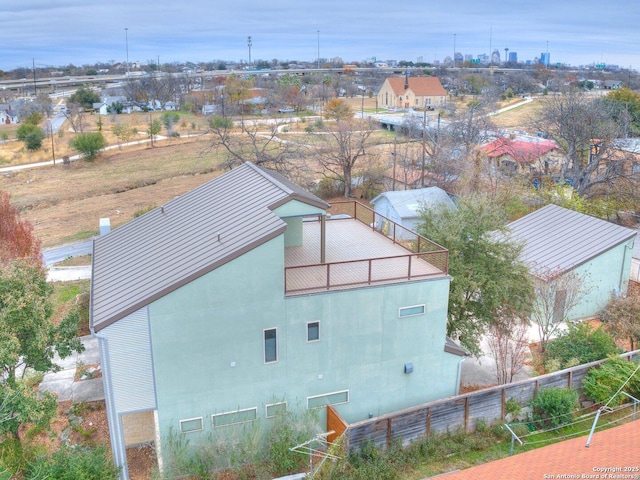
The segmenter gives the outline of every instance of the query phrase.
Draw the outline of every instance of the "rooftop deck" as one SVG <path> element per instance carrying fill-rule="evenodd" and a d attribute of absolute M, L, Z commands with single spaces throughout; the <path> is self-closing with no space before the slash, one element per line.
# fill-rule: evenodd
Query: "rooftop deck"
<path fill-rule="evenodd" d="M 321 221 L 304 221 L 303 226 L 303 246 L 287 247 L 285 251 L 285 294 L 292 295 L 344 289 L 372 285 L 390 284 L 446 275 L 448 256 L 447 250 L 414 233 L 414 239 L 401 241 L 395 238 L 395 234 L 389 235 L 388 219 L 384 219 L 358 203 L 361 212 L 372 215 L 370 224 L 353 218 L 327 219 L 326 224 L 326 263 L 320 263 L 321 240 Z M 387 224 L 385 236 L 376 225 Z"/>

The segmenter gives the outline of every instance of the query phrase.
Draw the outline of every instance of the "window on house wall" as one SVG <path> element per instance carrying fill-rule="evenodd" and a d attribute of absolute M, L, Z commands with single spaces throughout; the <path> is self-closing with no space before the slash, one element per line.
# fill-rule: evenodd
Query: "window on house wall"
<path fill-rule="evenodd" d="M 320 322 L 317 321 L 313 322 L 308 322 L 307 325 L 307 342 L 312 342 L 319 341 L 320 339 L 320 330 L 319 323 Z"/>
<path fill-rule="evenodd" d="M 388 105 L 389 104 L 388 97 L 388 92 L 385 92 L 385 105 Z"/>
<path fill-rule="evenodd" d="M 181 433 L 189 433 L 201 431 L 203 430 L 203 417 L 197 417 L 183 420 L 180 420 L 179 424 Z"/>
<path fill-rule="evenodd" d="M 321 395 L 307 397 L 307 408 L 309 409 L 325 407 L 325 406 L 330 405 L 340 404 L 349 402 L 349 390 L 343 390 L 345 391 L 334 392 Z"/>
<path fill-rule="evenodd" d="M 398 317 L 402 318 L 407 317 L 421 315 L 425 314 L 425 304 L 420 304 L 422 305 L 417 305 L 399 308 Z"/>
<path fill-rule="evenodd" d="M 419 104 L 419 100 L 417 97 L 415 100 L 415 105 L 418 106 Z"/>
<path fill-rule="evenodd" d="M 277 402 L 279 403 L 267 404 L 265 407 L 265 418 L 271 418 L 275 417 L 279 415 L 284 415 L 287 411 L 287 402 Z"/>
<path fill-rule="evenodd" d="M 217 428 L 232 425 L 250 422 L 257 419 L 257 408 L 252 408 L 217 414 L 213 414 L 211 417 L 212 421 L 212 427 Z"/>
<path fill-rule="evenodd" d="M 264 363 L 270 363 L 277 362 L 278 358 L 277 339 L 277 331 L 276 327 L 271 329 L 265 329 L 263 333 L 264 339 Z"/>

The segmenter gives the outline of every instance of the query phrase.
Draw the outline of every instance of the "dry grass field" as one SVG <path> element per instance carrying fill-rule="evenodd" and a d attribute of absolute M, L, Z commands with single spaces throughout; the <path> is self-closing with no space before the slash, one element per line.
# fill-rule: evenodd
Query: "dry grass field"
<path fill-rule="evenodd" d="M 98 233 L 99 218 L 110 217 L 112 229 L 133 219 L 136 212 L 162 204 L 221 174 L 218 154 L 210 148 L 210 136 L 186 137 L 191 134 L 199 134 L 206 130 L 206 118 L 181 114 L 181 121 L 173 128 L 182 136 L 155 143 L 153 148 L 147 143 L 104 152 L 93 162 L 76 161 L 69 165 L 57 165 L 5 173 L 0 176 L 0 189 L 10 193 L 13 201 L 33 225 L 45 248 L 88 238 Z M 6 142 L 0 145 L 0 166 L 17 165 L 51 159 L 51 151 L 45 147 L 39 152 L 27 153 L 22 142 Z M 540 104 L 535 102 L 491 118 L 498 126 L 505 128 L 522 127 L 528 117 Z M 111 145 L 118 144 L 110 129 L 116 120 L 113 116 L 88 115 L 88 131 L 96 131 L 101 120 L 103 133 Z M 149 113 L 117 116 L 117 121 L 127 123 L 139 131 L 138 138 L 145 138 Z M 66 122 L 61 135 L 54 135 L 56 157 L 74 154 L 67 145 L 72 135 Z M 310 122 L 293 125 L 280 137 L 295 142 L 312 142 L 309 137 L 303 139 L 304 130 Z M 382 158 L 388 157 L 384 144 L 390 142 L 389 132 L 379 131 L 371 138 L 380 146 L 371 150 L 373 155 Z M 362 98 L 346 99 L 357 113 L 362 104 Z M 375 111 L 375 99 L 364 98 L 365 111 Z M 10 138 L 15 137 L 15 126 L 0 126 L 0 131 L 10 131 Z M 159 111 L 151 115 L 160 116 Z"/>
<path fill-rule="evenodd" d="M 0 189 L 11 193 L 13 202 L 22 210 L 25 217 L 33 223 L 36 233 L 45 247 L 62 244 L 88 237 L 98 232 L 99 218 L 110 217 L 112 227 L 116 227 L 132 219 L 136 211 L 152 206 L 157 206 L 195 187 L 220 174 L 214 154 L 209 149 L 205 138 L 186 143 L 166 144 L 152 148 L 146 146 L 105 154 L 92 163 L 79 161 L 67 166 L 59 165 L 6 173 L 0 179 Z"/>

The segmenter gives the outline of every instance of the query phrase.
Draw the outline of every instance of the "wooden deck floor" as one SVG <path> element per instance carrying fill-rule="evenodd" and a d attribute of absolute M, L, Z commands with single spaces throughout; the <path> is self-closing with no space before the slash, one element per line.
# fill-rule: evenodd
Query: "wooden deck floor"
<path fill-rule="evenodd" d="M 326 221 L 326 264 L 320 264 L 320 222 L 303 222 L 303 245 L 298 247 L 287 247 L 285 253 L 285 267 L 307 266 L 303 268 L 288 269 L 286 276 L 286 288 L 288 293 L 306 293 L 318 291 L 351 288 L 373 284 L 395 283 L 435 276 L 444 275 L 442 271 L 419 257 L 410 255 L 409 251 L 396 244 L 390 239 L 374 231 L 363 223 L 353 219 L 342 219 Z"/>

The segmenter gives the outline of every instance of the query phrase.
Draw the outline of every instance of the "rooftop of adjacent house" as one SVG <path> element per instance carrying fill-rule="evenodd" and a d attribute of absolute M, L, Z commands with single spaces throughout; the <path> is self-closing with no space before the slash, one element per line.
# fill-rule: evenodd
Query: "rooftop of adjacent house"
<path fill-rule="evenodd" d="M 297 200 L 321 209 L 329 208 L 328 204 L 277 173 L 260 168 L 250 163 L 245 164 L 163 205 L 95 240 L 93 254 L 91 321 L 94 328 L 99 330 L 174 290 L 207 273 L 284 232 L 287 224 L 271 211 L 290 200 Z"/>
<path fill-rule="evenodd" d="M 555 142 L 548 140 L 532 141 L 514 140 L 505 137 L 501 137 L 486 145 L 480 147 L 480 150 L 487 154 L 488 158 L 495 158 L 507 155 L 514 159 L 517 163 L 531 163 L 541 156 L 558 148 Z"/>
<path fill-rule="evenodd" d="M 640 456 L 640 425 L 636 421 L 595 433 L 588 448 L 586 446 L 586 436 L 575 438 L 518 454 L 464 470 L 437 476 L 442 480 L 459 480 L 532 479 L 555 478 L 638 478 L 639 472 L 632 470 L 638 467 L 638 460 Z"/>
<path fill-rule="evenodd" d="M 549 273 L 560 274 L 583 264 L 603 253 L 635 237 L 635 231 L 598 218 L 580 213 L 555 205 L 548 205 L 507 225 L 510 232 L 510 238 L 524 243 L 522 258 L 530 267 L 532 274 L 545 277 Z"/>
<path fill-rule="evenodd" d="M 408 88 L 417 96 L 446 96 L 447 92 L 442 85 L 440 81 L 437 77 L 428 77 L 408 77 Z M 388 77 L 387 79 L 395 95 L 402 95 L 406 90 L 405 85 L 407 78 L 403 76 L 401 77 Z"/>
<path fill-rule="evenodd" d="M 385 192 L 375 197 L 371 202 L 374 206 L 385 198 L 391 204 L 401 218 L 417 218 L 423 208 L 433 208 L 441 205 L 453 208 L 455 204 L 446 191 L 438 187 L 427 187 L 425 188 L 399 191 L 391 191 Z"/>

